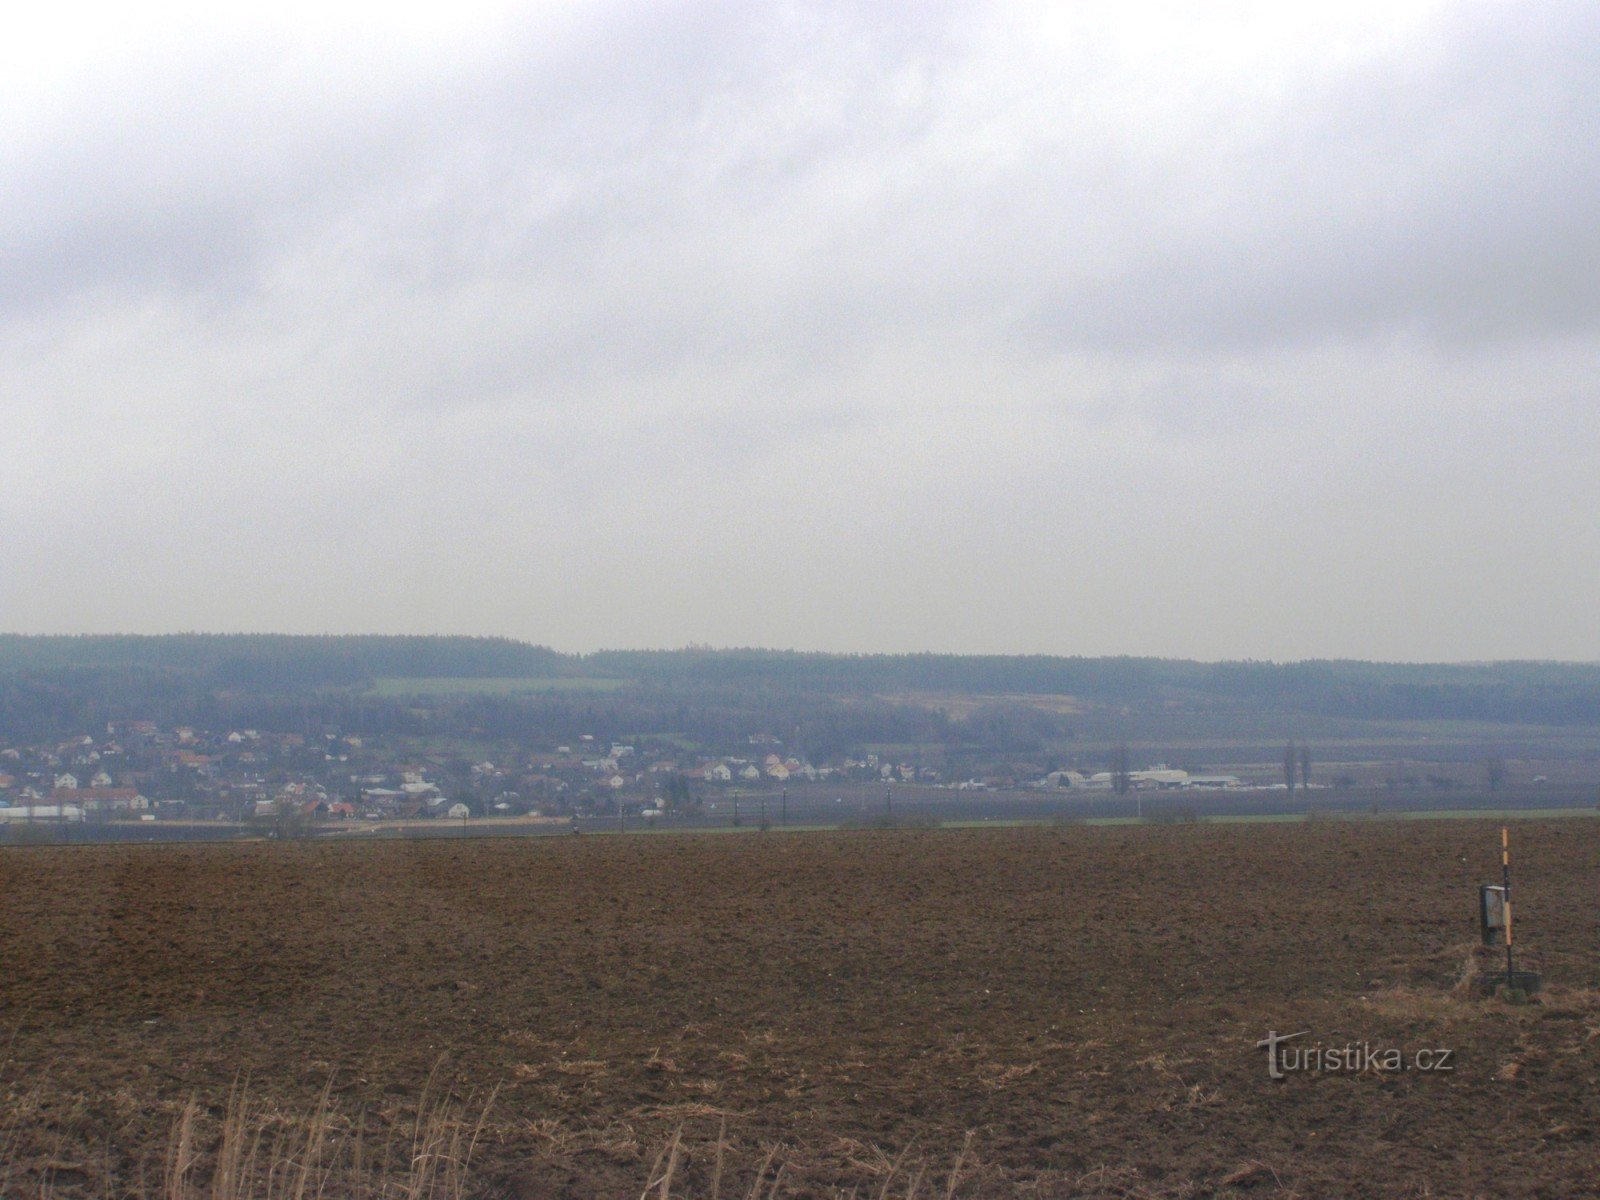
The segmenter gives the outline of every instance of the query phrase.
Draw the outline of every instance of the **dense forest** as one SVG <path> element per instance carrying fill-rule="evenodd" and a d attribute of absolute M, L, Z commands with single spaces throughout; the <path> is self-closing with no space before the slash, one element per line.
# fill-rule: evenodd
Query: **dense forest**
<path fill-rule="evenodd" d="M 420 733 L 577 731 L 623 734 L 643 730 L 678 732 L 705 740 L 771 730 L 825 753 L 868 742 L 934 742 L 962 738 L 996 745 L 1057 736 L 1075 719 L 1018 702 L 1031 695 L 1073 697 L 1088 723 L 1095 713 L 1301 714 L 1355 719 L 1472 720 L 1550 725 L 1600 725 L 1600 665 L 1532 662 L 1473 664 L 1394 664 L 1342 661 L 1208 663 L 1169 659 L 1026 656 L 844 655 L 757 650 L 612 651 L 580 656 L 501 638 L 185 634 L 148 636 L 0 636 L 0 737 L 47 737 L 101 727 L 108 720 L 139 718 L 209 727 L 318 728 Z M 510 686 L 480 693 L 430 694 L 428 680 L 498 680 Z M 968 708 L 958 722 L 909 696 L 963 696 Z M 575 685 L 603 681 L 605 690 L 578 692 Z M 517 692 L 516 680 L 538 681 L 539 687 Z"/>
<path fill-rule="evenodd" d="M 368 682 L 378 677 L 533 677 L 556 674 L 577 661 L 547 648 L 504 638 L 403 636 L 305 636 L 262 634 L 182 634 L 153 636 L 113 635 L 36 636 L 0 634 L 0 673 L 22 670 L 55 671 L 76 668 L 144 668 L 190 675 L 210 686 L 293 690 L 310 687 Z"/>
<path fill-rule="evenodd" d="M 1510 662 L 1479 664 L 1397 664 L 1351 661 L 1308 661 L 1284 664 L 1256 661 L 1210 663 L 1171 659 L 1115 657 L 900 655 L 837 655 L 749 650 L 691 650 L 648 652 L 604 652 L 588 656 L 585 664 L 598 672 L 667 685 L 691 682 L 787 687 L 833 694 L 880 694 L 910 691 L 994 695 L 1058 695 L 1111 704 L 1161 703 L 1269 707 L 1282 711 L 1366 718 L 1473 719 L 1554 723 L 1600 722 L 1600 664 Z"/>

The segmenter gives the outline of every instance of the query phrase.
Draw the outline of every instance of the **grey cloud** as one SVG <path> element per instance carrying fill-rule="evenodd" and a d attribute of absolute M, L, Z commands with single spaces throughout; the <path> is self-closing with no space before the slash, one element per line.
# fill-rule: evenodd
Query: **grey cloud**
<path fill-rule="evenodd" d="M 728 3 L 593 5 L 511 20 L 498 37 L 399 58 L 354 45 L 307 48 L 287 39 L 170 47 L 86 82 L 8 153 L 0 188 L 0 397 L 19 453 L 0 488 L 8 570 L 0 580 L 0 626 L 431 628 L 522 634 L 566 646 L 699 640 L 868 648 L 1478 656 L 1598 652 L 1583 581 L 1525 604 L 1526 629 L 1489 620 L 1526 591 L 1500 579 L 1437 615 L 1427 602 L 1478 530 L 1484 556 L 1536 568 L 1525 527 L 1566 564 L 1600 552 L 1590 530 L 1561 527 L 1600 498 L 1578 448 L 1593 441 L 1592 367 L 1597 355 L 1595 13 L 1587 4 L 1456 5 L 1384 49 L 1230 68 L 1111 46 L 1118 8 L 1072 7 L 1066 35 L 1040 38 L 1027 7 Z M 135 583 L 87 594 L 67 559 Z M 1186 585 L 1152 590 L 1152 563 Z"/>
<path fill-rule="evenodd" d="M 108 130 L 88 100 L 55 145 L 10 179 L 0 231 L 0 303 L 32 305 L 87 287 L 251 289 L 282 255 L 331 244 L 367 276 L 436 288 L 499 271 L 552 295 L 601 342 L 626 356 L 630 330 L 645 362 L 725 351 L 727 338 L 795 340 L 799 350 L 875 337 L 891 313 L 908 322 L 1020 319 L 1023 332 L 1061 346 L 1224 345 L 1421 330 L 1440 337 L 1514 336 L 1591 327 L 1600 299 L 1600 238 L 1587 214 L 1600 177 L 1600 100 L 1592 87 L 1600 16 L 1584 4 L 1465 8 L 1382 60 L 1308 79 L 1264 113 L 1224 102 L 1172 160 L 1141 164 L 1113 114 L 1083 119 L 1073 90 L 1098 86 L 1071 61 L 1045 65 L 1046 104 L 978 115 L 963 106 L 1005 65 L 958 53 L 978 18 L 959 8 L 906 18 L 872 6 L 787 10 L 714 3 L 679 8 L 621 7 L 563 36 L 525 27 L 487 60 L 441 65 L 373 113 L 356 93 L 317 97 L 326 79 L 296 82 L 270 46 L 133 84 Z M 555 323 L 530 365 L 592 354 L 592 344 Z M 1024 152 L 998 167 L 973 154 L 996 121 Z"/>
<path fill-rule="evenodd" d="M 1600 312 L 1600 233 L 1589 215 L 1600 188 L 1600 94 L 1592 84 L 1600 64 L 1600 11 L 1586 4 L 1461 6 L 1423 38 L 1355 70 L 1307 80 L 1280 100 L 1265 133 L 1242 143 L 1223 125 L 1162 177 L 1139 217 L 1150 221 L 1154 235 L 1134 269 L 1088 289 L 1075 282 L 1034 320 L 1039 335 L 1064 343 L 1124 347 L 1162 343 L 1204 347 L 1418 333 L 1452 343 L 1591 331 Z M 1199 212 L 1172 234 L 1165 229 L 1188 205 Z"/>

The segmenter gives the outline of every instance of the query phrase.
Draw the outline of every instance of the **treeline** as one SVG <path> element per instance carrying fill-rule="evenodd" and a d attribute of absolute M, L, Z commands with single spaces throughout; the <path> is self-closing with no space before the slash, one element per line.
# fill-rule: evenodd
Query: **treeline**
<path fill-rule="evenodd" d="M 346 636 L 309 636 L 262 634 L 215 635 L 211 634 L 33 636 L 0 633 L 0 671 L 59 671 L 90 668 L 139 668 L 188 673 L 214 688 L 293 689 L 362 684 L 383 677 L 441 678 L 446 677 L 507 678 L 550 676 L 567 672 L 579 660 L 544 647 L 505 638 L 364 635 Z"/>
<path fill-rule="evenodd" d="M 1026 707 L 1007 720 L 983 708 L 958 722 L 937 709 L 870 698 L 838 698 L 778 689 L 757 690 L 689 684 L 671 688 L 641 686 L 612 693 L 485 693 L 403 698 L 382 697 L 351 688 L 289 691 L 214 690 L 176 672 L 138 668 L 75 668 L 68 672 L 0 672 L 0 741 L 36 742 L 105 728 L 109 721 L 150 720 L 165 729 L 185 724 L 213 731 L 250 728 L 302 734 L 309 739 L 328 733 L 504 741 L 541 747 L 564 742 L 577 746 L 586 733 L 601 744 L 661 737 L 710 750 L 747 745 L 753 736 L 764 733 L 820 761 L 876 744 L 946 745 L 966 741 L 982 746 L 1031 749 L 1066 732 L 1062 720 Z"/>
<path fill-rule="evenodd" d="M 1328 659 L 1279 664 L 1260 660 L 1211 663 L 1175 659 L 1110 657 L 903 655 L 840 655 L 754 650 L 605 651 L 585 658 L 585 669 L 671 687 L 690 683 L 792 688 L 833 694 L 960 693 L 978 695 L 1062 695 L 1103 704 L 1138 706 L 1167 705 L 1201 710 L 1230 707 L 1370 719 L 1464 719 L 1555 724 L 1600 722 L 1600 664 L 1529 662 L 1473 664 L 1400 664 Z"/>
<path fill-rule="evenodd" d="M 204 725 L 244 724 L 271 728 L 287 714 L 349 728 L 409 727 L 442 715 L 487 729 L 565 720 L 565 712 L 623 731 L 770 732 L 787 740 L 801 727 L 818 746 L 924 740 L 950 735 L 936 727 L 942 716 L 914 703 L 898 703 L 912 694 L 990 697 L 984 741 L 1025 743 L 1048 738 L 1062 720 L 1006 701 L 1029 695 L 1073 696 L 1088 713 L 1301 714 L 1358 719 L 1467 720 L 1556 725 L 1600 723 L 1600 665 L 1559 663 L 1397 664 L 1342 661 L 1203 663 L 1177 659 L 1026 656 L 846 655 L 756 650 L 611 651 L 579 656 L 501 637 L 194 635 L 41 637 L 0 634 L 0 737 L 48 736 L 93 728 L 106 720 L 140 718 Z M 602 677 L 623 686 L 576 702 L 568 696 L 469 696 L 445 704 L 434 698 L 387 698 L 365 694 L 375 680 L 458 678 Z M 676 705 L 694 710 L 693 722 L 675 719 Z"/>

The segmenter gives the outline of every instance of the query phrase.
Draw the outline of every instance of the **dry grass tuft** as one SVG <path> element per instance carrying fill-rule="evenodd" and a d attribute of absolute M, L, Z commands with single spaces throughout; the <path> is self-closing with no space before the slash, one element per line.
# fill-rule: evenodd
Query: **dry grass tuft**
<path fill-rule="evenodd" d="M 839 1139 L 831 1162 L 804 1161 L 796 1152 L 775 1143 L 767 1146 L 742 1193 L 742 1200 L 777 1200 L 788 1184 L 807 1195 L 817 1194 L 809 1177 L 820 1174 L 836 1176 L 840 1166 L 854 1181 L 841 1185 L 836 1178 L 826 1194 L 845 1200 L 955 1200 L 962 1182 L 972 1177 L 974 1135 L 969 1132 L 947 1171 L 937 1171 L 927 1160 L 916 1156 L 914 1142 L 892 1157 L 878 1147 L 850 1139 Z M 678 1127 L 654 1158 L 639 1200 L 722 1200 L 724 1186 L 734 1169 L 730 1165 L 725 1118 L 709 1148 L 710 1180 L 697 1189 L 688 1177 L 687 1167 L 694 1161 L 707 1159 L 707 1147 L 693 1147 L 685 1142 L 683 1126 Z"/>
<path fill-rule="evenodd" d="M 1483 1011 L 1480 1005 L 1452 990 L 1447 993 L 1408 987 L 1396 987 L 1375 991 L 1364 998 L 1365 1004 L 1383 1016 L 1409 1022 L 1469 1021 L 1481 1017 Z"/>
<path fill-rule="evenodd" d="M 230 1093 L 220 1121 L 213 1126 L 198 1098 L 190 1097 L 175 1121 L 164 1160 L 160 1193 L 164 1200 L 318 1200 L 335 1196 L 361 1200 L 463 1200 L 470 1192 L 471 1163 L 498 1088 L 476 1106 L 439 1087 L 437 1066 L 422 1090 L 406 1138 L 397 1141 L 393 1126 L 378 1149 L 368 1146 L 366 1113 L 352 1119 L 335 1110 L 331 1077 L 309 1114 L 281 1114 L 251 1097 L 247 1082 L 237 1082 Z"/>

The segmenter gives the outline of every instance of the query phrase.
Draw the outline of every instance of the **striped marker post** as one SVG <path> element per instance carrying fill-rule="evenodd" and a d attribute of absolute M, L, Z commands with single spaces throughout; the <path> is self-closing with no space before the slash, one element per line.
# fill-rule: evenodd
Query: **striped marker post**
<path fill-rule="evenodd" d="M 1502 862 L 1504 897 L 1503 905 L 1507 970 L 1506 985 L 1509 990 L 1515 987 L 1515 978 L 1513 952 L 1513 931 L 1511 877 L 1509 861 L 1509 834 L 1508 827 L 1502 826 Z"/>

